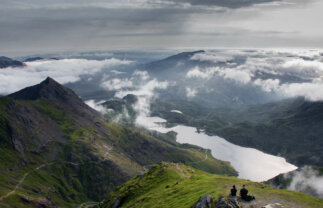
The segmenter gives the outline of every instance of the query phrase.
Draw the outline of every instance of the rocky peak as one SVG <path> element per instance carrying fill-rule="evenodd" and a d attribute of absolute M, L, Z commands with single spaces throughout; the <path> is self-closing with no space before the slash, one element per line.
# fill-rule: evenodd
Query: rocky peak
<path fill-rule="evenodd" d="M 50 77 L 47 77 L 44 81 L 39 84 L 33 86 L 27 87 L 19 91 L 9 95 L 9 97 L 11 97 L 15 99 L 24 100 L 31 100 L 44 99 L 57 100 L 66 101 L 72 99 L 79 99 L 77 95 L 71 90 L 63 86 Z"/>
<path fill-rule="evenodd" d="M 14 99 L 21 100 L 47 100 L 54 101 L 57 105 L 64 106 L 67 108 L 72 109 L 79 112 L 83 114 L 84 112 L 92 114 L 98 116 L 99 114 L 84 103 L 81 98 L 80 98 L 70 89 L 60 84 L 53 79 L 48 77 L 39 84 L 33 86 L 27 87 L 19 91 L 7 96 Z"/>

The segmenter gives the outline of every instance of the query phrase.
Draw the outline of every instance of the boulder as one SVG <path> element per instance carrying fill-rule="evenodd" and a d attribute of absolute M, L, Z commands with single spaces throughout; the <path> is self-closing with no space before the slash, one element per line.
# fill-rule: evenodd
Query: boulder
<path fill-rule="evenodd" d="M 192 207 L 193 208 L 214 208 L 214 202 L 213 198 L 209 195 L 204 195 L 206 196 L 202 196 L 199 200 L 199 201 L 195 203 Z"/>
<path fill-rule="evenodd" d="M 217 201 L 215 205 L 215 208 L 238 208 L 240 207 L 235 197 L 229 197 L 227 200 L 224 196 L 220 197 Z"/>

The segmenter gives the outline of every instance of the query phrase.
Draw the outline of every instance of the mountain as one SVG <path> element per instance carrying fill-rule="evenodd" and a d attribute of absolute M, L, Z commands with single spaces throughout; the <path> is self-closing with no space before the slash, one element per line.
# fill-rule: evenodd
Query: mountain
<path fill-rule="evenodd" d="M 300 166 L 307 165 L 323 166 L 323 152 L 322 154 L 323 142 L 322 138 L 323 132 L 323 102 L 313 102 L 296 100 L 290 107 L 288 111 L 283 111 L 279 116 L 277 115 L 265 122 L 258 122 L 248 121 L 234 124 L 218 129 L 209 129 L 209 133 L 216 134 L 225 138 L 229 141 L 239 145 L 256 148 L 272 154 L 284 156 L 289 161 Z"/>
<path fill-rule="evenodd" d="M 27 58 L 23 61 L 26 62 L 30 62 L 42 60 L 45 58 L 39 57 L 29 57 L 31 58 Z"/>
<path fill-rule="evenodd" d="M 38 57 L 31 57 L 24 59 L 24 62 L 31 62 L 45 60 L 58 60 L 58 58 L 45 58 L 37 56 Z"/>
<path fill-rule="evenodd" d="M 317 208 L 322 207 L 323 199 L 312 197 L 305 194 L 292 191 L 277 189 L 265 184 L 252 182 L 247 180 L 240 179 L 233 177 L 223 176 L 207 173 L 182 164 L 172 163 L 162 163 L 153 167 L 143 175 L 135 177 L 125 183 L 121 186 L 96 207 L 105 208 L 115 208 L 130 207 L 134 208 L 149 207 L 191 207 L 198 202 L 201 196 L 209 195 L 216 200 L 223 196 L 227 196 L 233 184 L 240 189 L 244 183 L 249 190 L 249 194 L 255 196 L 256 200 L 249 202 L 244 202 L 238 199 L 238 201 L 234 200 L 238 206 L 233 207 L 287 207 Z M 233 206 L 219 206 L 221 200 L 219 200 L 211 207 L 231 207 Z M 198 207 L 210 207 L 208 206 L 195 206 Z M 228 201 L 228 198 L 224 197 L 225 201 Z"/>
<path fill-rule="evenodd" d="M 236 67 L 245 63 L 247 58 L 240 55 L 233 56 L 229 59 L 222 59 L 220 54 L 211 56 L 206 52 L 202 50 L 199 51 L 185 52 L 173 55 L 164 59 L 152 62 L 142 66 L 141 68 L 148 72 L 150 76 L 161 81 L 167 81 L 170 83 L 174 83 L 165 91 L 160 93 L 163 98 L 170 100 L 175 100 L 173 99 L 196 102 L 205 107 L 211 108 L 218 107 L 239 107 L 251 104 L 265 103 L 273 100 L 277 100 L 277 96 L 272 93 L 267 93 L 258 87 L 250 84 L 243 84 L 236 80 L 225 77 L 223 74 L 230 73 Z M 216 61 L 211 60 L 216 57 Z M 251 78 L 256 80 L 257 77 Z"/>
<path fill-rule="evenodd" d="M 0 68 L 15 67 L 22 67 L 24 64 L 22 62 L 15 60 L 9 58 L 4 56 L 0 56 Z"/>
<path fill-rule="evenodd" d="M 100 114 L 88 106 L 71 90 L 61 85 L 51 78 L 48 78 L 39 84 L 26 88 L 0 99 L 0 207 L 72 207 L 90 201 L 98 201 L 111 192 L 118 185 L 143 172 L 152 165 L 164 161 L 182 162 L 212 173 L 235 175 L 237 174 L 229 163 L 217 160 L 211 157 L 209 151 L 201 148 L 189 145 L 181 145 L 176 143 L 172 134 L 164 134 L 152 133 L 132 127 L 125 127 L 106 122 Z"/>

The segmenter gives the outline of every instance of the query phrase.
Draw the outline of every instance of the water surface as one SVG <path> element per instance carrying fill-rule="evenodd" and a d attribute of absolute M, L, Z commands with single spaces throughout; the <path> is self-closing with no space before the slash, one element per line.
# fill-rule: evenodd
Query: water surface
<path fill-rule="evenodd" d="M 287 162 L 284 158 L 267 154 L 256 149 L 243 147 L 231 143 L 223 138 L 216 136 L 210 136 L 203 133 L 197 133 L 196 128 L 187 126 L 179 125 L 172 128 L 165 128 L 163 125 L 159 124 L 166 121 L 164 119 L 157 117 L 139 117 L 136 122 L 148 129 L 157 131 L 163 133 L 173 131 L 177 133 L 177 142 L 182 143 L 186 143 L 196 145 L 210 150 L 214 158 L 230 162 L 235 169 L 239 172 L 239 177 L 241 178 L 259 182 L 268 180 L 282 173 L 288 172 L 297 169 L 297 167 Z"/>

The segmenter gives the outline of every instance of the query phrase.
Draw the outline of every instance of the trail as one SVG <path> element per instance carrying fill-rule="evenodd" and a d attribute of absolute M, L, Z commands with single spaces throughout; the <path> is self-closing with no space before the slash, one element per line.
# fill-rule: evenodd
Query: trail
<path fill-rule="evenodd" d="M 205 158 L 199 161 L 191 162 L 187 163 L 188 165 L 191 164 L 200 163 L 205 161 L 209 158 L 208 157 L 207 151 L 209 150 L 205 150 Z"/>
<path fill-rule="evenodd" d="M 77 208 L 88 208 L 93 207 L 93 206 L 98 204 L 98 202 L 94 202 L 90 201 L 92 202 L 85 202 L 78 206 Z"/>
<path fill-rule="evenodd" d="M 38 170 L 39 169 L 47 165 L 50 165 L 50 163 L 46 164 L 43 164 L 37 167 L 31 171 L 24 174 L 22 178 L 20 179 L 18 183 L 13 190 L 8 193 L 5 195 L 0 197 L 0 201 L 1 201 L 6 198 L 15 193 L 16 191 L 21 185 L 24 181 L 27 176 L 31 173 Z"/>
<path fill-rule="evenodd" d="M 14 194 L 24 181 L 29 174 L 38 170 L 46 166 L 48 166 L 53 164 L 56 162 L 52 162 L 50 163 L 46 163 L 39 166 L 29 172 L 25 173 L 13 190 L 8 193 L 5 195 L 0 197 L 0 201 L 1 201 L 6 198 L 13 194 Z M 86 164 L 84 163 L 77 163 L 65 161 L 59 161 L 61 162 L 77 166 L 75 165 Z M 92 163 L 96 163 L 98 162 L 94 162 Z M 91 203 L 93 203 L 92 201 Z"/>

